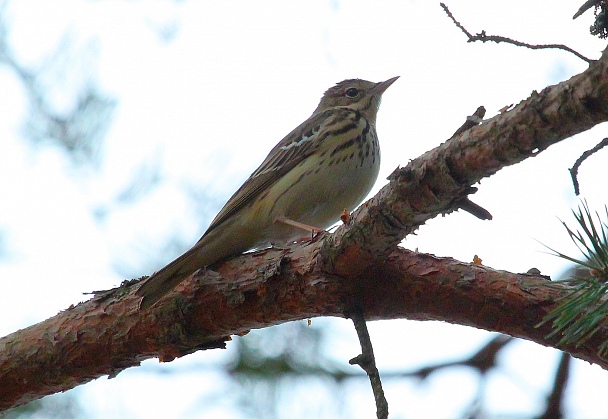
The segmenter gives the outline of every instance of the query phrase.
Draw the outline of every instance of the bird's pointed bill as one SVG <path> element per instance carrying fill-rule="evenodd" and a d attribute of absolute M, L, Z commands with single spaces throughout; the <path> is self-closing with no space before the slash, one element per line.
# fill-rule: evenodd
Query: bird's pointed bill
<path fill-rule="evenodd" d="M 396 76 L 385 81 L 377 83 L 372 90 L 372 93 L 375 94 L 380 95 L 386 91 L 400 76 Z"/>

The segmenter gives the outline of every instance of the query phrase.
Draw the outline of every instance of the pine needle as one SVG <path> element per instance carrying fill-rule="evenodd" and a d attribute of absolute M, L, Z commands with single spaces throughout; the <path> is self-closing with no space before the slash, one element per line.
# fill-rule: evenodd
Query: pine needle
<path fill-rule="evenodd" d="M 577 211 L 572 211 L 579 228 L 575 230 L 571 229 L 566 223 L 561 221 L 569 236 L 582 254 L 583 258 L 572 257 L 544 245 L 556 256 L 569 261 L 587 269 L 565 280 L 572 286 L 570 291 L 560 299 L 560 304 L 543 319 L 536 327 L 539 327 L 547 323 L 552 323 L 553 331 L 546 337 L 555 337 L 561 335 L 558 345 L 569 345 L 573 344 L 578 347 L 588 340 L 607 324 L 606 319 L 608 312 L 608 234 L 608 225 L 597 212 L 593 216 L 586 201 L 583 201 Z M 603 356 L 608 355 L 608 340 L 600 345 L 599 354 Z M 606 215 L 608 221 L 608 207 L 605 207 Z"/>

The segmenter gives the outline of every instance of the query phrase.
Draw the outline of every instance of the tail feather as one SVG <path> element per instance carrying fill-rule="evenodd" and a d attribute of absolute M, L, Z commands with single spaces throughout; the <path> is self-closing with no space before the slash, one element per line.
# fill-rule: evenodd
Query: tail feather
<path fill-rule="evenodd" d="M 144 284 L 137 290 L 136 294 L 143 297 L 139 306 L 141 310 L 146 310 L 155 304 L 164 296 L 168 293 L 184 279 L 189 275 L 187 274 L 182 274 L 170 276 L 162 275 L 161 277 L 154 274 L 144 282 Z"/>
<path fill-rule="evenodd" d="M 189 250 L 151 276 L 141 285 L 136 294 L 143 297 L 140 303 L 140 309 L 144 310 L 152 306 L 181 282 L 197 270 L 233 255 L 239 254 L 255 246 L 257 237 L 250 230 L 241 228 L 242 220 L 238 214 L 222 223 L 222 229 L 216 228 L 207 231 L 199 241 Z"/>
<path fill-rule="evenodd" d="M 204 267 L 207 263 L 201 256 L 200 250 L 199 246 L 195 246 L 169 264 L 153 274 L 144 282 L 136 292 L 136 294 L 143 297 L 140 303 L 140 309 L 144 310 L 152 306 L 168 293 L 187 277 L 199 268 Z"/>

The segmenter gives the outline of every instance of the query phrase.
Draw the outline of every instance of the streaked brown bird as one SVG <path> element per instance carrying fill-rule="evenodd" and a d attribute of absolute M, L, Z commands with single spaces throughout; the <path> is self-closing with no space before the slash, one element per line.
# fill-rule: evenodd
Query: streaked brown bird
<path fill-rule="evenodd" d="M 148 278 L 136 292 L 142 297 L 141 310 L 153 305 L 185 278 L 198 269 L 248 250 L 291 241 L 302 236 L 302 230 L 325 229 L 337 222 L 345 209 L 351 211 L 366 197 L 376 181 L 380 166 L 380 149 L 376 131 L 376 118 L 382 95 L 399 77 L 377 83 L 356 79 L 345 80 L 327 90 L 312 115 L 279 142 L 270 152 L 262 163 L 228 201 L 215 218 L 199 241 L 189 250 Z"/>

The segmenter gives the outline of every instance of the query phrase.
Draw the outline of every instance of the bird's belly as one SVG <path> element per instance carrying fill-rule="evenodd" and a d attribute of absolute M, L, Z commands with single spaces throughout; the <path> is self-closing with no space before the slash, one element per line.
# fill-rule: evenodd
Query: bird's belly
<path fill-rule="evenodd" d="M 356 155 L 353 157 L 347 156 L 335 160 L 332 165 L 322 164 L 320 159 L 297 166 L 270 188 L 267 198 L 272 202 L 272 206 L 267 214 L 274 219 L 267 234 L 269 242 L 275 243 L 289 241 L 306 235 L 305 231 L 275 221 L 279 218 L 285 218 L 322 229 L 328 228 L 339 220 L 344 210 L 352 211 L 367 195 L 375 183 L 379 169 L 379 155 L 371 155 L 363 160 Z"/>

